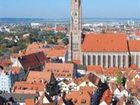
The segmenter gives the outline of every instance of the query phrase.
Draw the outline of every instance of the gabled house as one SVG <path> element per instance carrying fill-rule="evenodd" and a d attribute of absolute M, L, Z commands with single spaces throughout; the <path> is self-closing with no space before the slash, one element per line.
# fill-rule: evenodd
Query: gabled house
<path fill-rule="evenodd" d="M 55 79 L 55 78 L 52 72 L 48 71 L 29 71 L 26 81 L 32 83 L 41 83 L 46 84 L 50 82 L 50 81 L 54 81 Z"/>
<path fill-rule="evenodd" d="M 73 63 L 46 63 L 45 66 L 44 71 L 49 71 L 53 72 L 53 73 L 57 80 L 63 80 L 64 79 L 71 80 L 76 77 L 76 69 Z"/>
<path fill-rule="evenodd" d="M 91 105 L 91 94 L 89 94 L 93 92 L 91 88 L 90 90 L 88 87 L 88 90 L 82 89 L 79 91 L 74 91 L 68 94 L 64 94 L 62 97 L 62 99 L 61 97 L 59 101 L 58 99 L 58 104 L 56 105 Z"/>
<path fill-rule="evenodd" d="M 85 76 L 78 78 L 74 79 L 74 82 L 78 85 L 77 88 L 79 91 L 80 87 L 90 86 L 88 87 L 96 87 L 97 88 L 101 82 L 100 78 L 98 77 L 94 74 L 90 73 L 91 74 L 88 74 Z"/>
<path fill-rule="evenodd" d="M 28 71 L 29 70 L 37 70 L 41 71 L 42 70 L 45 63 L 47 59 L 43 52 L 39 52 L 35 53 L 27 55 L 20 57 L 18 57 L 18 60 L 20 65 L 23 69 Z"/>
<path fill-rule="evenodd" d="M 31 83 L 24 81 L 20 81 L 22 82 L 16 82 L 13 86 L 12 91 L 13 93 L 22 94 L 34 94 L 39 93 L 39 95 L 42 95 L 44 93 L 45 89 L 45 85 L 42 83 Z"/>

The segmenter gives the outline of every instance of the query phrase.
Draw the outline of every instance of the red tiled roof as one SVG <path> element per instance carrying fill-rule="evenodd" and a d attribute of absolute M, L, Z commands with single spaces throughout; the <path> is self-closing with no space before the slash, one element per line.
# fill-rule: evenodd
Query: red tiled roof
<path fill-rule="evenodd" d="M 66 31 L 66 28 L 61 26 L 57 26 L 55 30 L 59 32 Z"/>
<path fill-rule="evenodd" d="M 38 91 L 44 91 L 45 85 L 42 83 L 31 83 L 23 81 L 19 81 L 21 82 L 15 82 L 15 83 L 12 89 L 14 93 L 25 93 L 26 95 L 26 93 L 30 94 L 34 94 Z"/>
<path fill-rule="evenodd" d="M 44 46 L 48 44 L 41 43 L 35 42 L 33 43 L 28 45 L 27 50 L 28 51 L 32 50 L 33 48 L 33 50 L 36 49 L 42 48 Z"/>
<path fill-rule="evenodd" d="M 95 72 L 97 74 L 102 74 L 103 72 L 103 70 L 101 66 L 98 66 L 90 65 L 88 66 L 87 67 L 87 71 L 90 72 Z"/>
<path fill-rule="evenodd" d="M 119 72 L 121 73 L 121 70 L 119 68 L 115 67 L 110 67 L 110 68 L 103 70 L 103 74 L 106 76 L 112 77 L 116 77 Z"/>
<path fill-rule="evenodd" d="M 134 64 L 133 64 L 129 67 L 133 69 L 133 70 L 137 70 L 138 68 L 138 66 Z"/>
<path fill-rule="evenodd" d="M 129 45 L 129 50 L 133 52 L 134 51 L 140 51 L 140 40 L 130 40 L 128 41 Z"/>
<path fill-rule="evenodd" d="M 80 60 L 73 60 L 72 62 L 75 64 L 80 65 Z"/>
<path fill-rule="evenodd" d="M 54 73 L 55 77 L 61 77 L 68 78 L 66 77 L 71 78 L 73 77 L 74 69 L 74 64 L 70 63 L 46 63 L 45 66 L 44 71 L 50 71 Z"/>
<path fill-rule="evenodd" d="M 25 101 L 26 105 L 35 105 L 35 100 L 33 99 L 26 99 Z"/>
<path fill-rule="evenodd" d="M 74 105 L 82 105 L 82 104 L 86 105 L 90 105 L 91 103 L 91 97 L 89 93 L 85 91 L 74 91 L 69 94 L 66 94 L 65 98 L 64 96 L 65 100 L 69 101 L 68 100 L 70 101 L 71 100 Z M 63 103 L 62 99 L 61 99 L 58 101 L 58 105 L 62 105 Z"/>
<path fill-rule="evenodd" d="M 90 95 L 93 95 L 93 91 L 94 92 L 98 89 L 94 87 L 84 86 L 85 87 L 80 87 L 80 91 L 88 92 Z"/>
<path fill-rule="evenodd" d="M 3 66 L 8 66 L 12 64 L 12 62 L 8 59 L 4 59 L 6 60 L 0 60 L 0 65 Z"/>
<path fill-rule="evenodd" d="M 94 74 L 90 73 L 91 74 L 87 74 L 86 76 L 78 78 L 75 78 L 74 81 L 76 84 L 81 84 L 83 82 L 88 82 L 88 81 L 96 85 L 97 86 L 98 86 L 100 82 L 100 78 L 98 77 Z"/>
<path fill-rule="evenodd" d="M 39 66 L 44 64 L 47 59 L 43 52 L 37 52 L 39 53 L 35 53 L 28 55 L 23 56 L 18 58 L 20 62 L 24 69 L 28 70 L 29 69 L 33 69 Z"/>
<path fill-rule="evenodd" d="M 110 90 L 108 89 L 103 93 L 102 100 L 106 102 L 107 105 L 110 105 L 112 101 L 112 94 Z"/>
<path fill-rule="evenodd" d="M 127 39 L 126 35 L 118 34 L 91 34 L 93 33 L 86 35 L 81 48 L 82 52 L 126 52 L 128 51 L 127 46 Z"/>
<path fill-rule="evenodd" d="M 136 35 L 140 35 L 140 30 L 138 30 L 136 31 L 135 32 Z"/>
<path fill-rule="evenodd" d="M 51 57 L 56 57 L 57 56 L 64 57 L 65 53 L 66 53 L 66 49 L 53 49 L 47 52 L 49 53 L 47 53 L 48 55 L 46 56 Z"/>
<path fill-rule="evenodd" d="M 52 76 L 52 72 L 42 71 L 44 72 L 36 71 L 30 71 L 27 78 L 27 82 L 41 82 L 42 84 L 42 80 L 44 82 L 50 82 Z"/>

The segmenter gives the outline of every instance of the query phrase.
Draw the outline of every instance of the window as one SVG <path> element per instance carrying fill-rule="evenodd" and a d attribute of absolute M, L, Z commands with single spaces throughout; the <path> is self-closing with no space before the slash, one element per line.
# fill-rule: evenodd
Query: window
<path fill-rule="evenodd" d="M 96 65 L 96 57 L 97 56 L 93 55 L 93 65 Z"/>
<path fill-rule="evenodd" d="M 126 56 L 123 56 L 123 60 L 122 64 L 123 62 L 123 67 L 125 67 L 126 63 Z"/>
<path fill-rule="evenodd" d="M 101 57 L 102 56 L 98 55 L 98 65 L 101 65 Z"/>
<path fill-rule="evenodd" d="M 79 50 L 78 47 L 78 43 L 73 43 L 73 51 L 78 51 Z"/>
<path fill-rule="evenodd" d="M 87 56 L 83 55 L 83 59 L 82 62 L 83 60 L 83 65 L 86 65 L 86 57 Z"/>
<path fill-rule="evenodd" d="M 117 66 L 116 65 L 116 56 L 113 56 L 113 67 Z"/>
<path fill-rule="evenodd" d="M 107 66 L 106 65 L 106 56 L 104 54 L 103 59 L 103 67 Z"/>
<path fill-rule="evenodd" d="M 122 66 L 121 65 L 121 56 L 118 56 L 118 67 Z"/>
<path fill-rule="evenodd" d="M 78 12 L 74 12 L 74 16 L 77 17 L 78 16 Z"/>
<path fill-rule="evenodd" d="M 91 58 L 89 54 L 88 57 L 88 65 L 91 65 Z"/>

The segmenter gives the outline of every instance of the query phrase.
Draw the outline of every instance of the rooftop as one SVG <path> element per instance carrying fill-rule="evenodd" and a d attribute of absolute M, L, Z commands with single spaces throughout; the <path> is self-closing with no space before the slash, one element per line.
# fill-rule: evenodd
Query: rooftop
<path fill-rule="evenodd" d="M 70 63 L 46 63 L 45 66 L 44 71 L 50 71 L 54 73 L 55 77 L 65 77 L 68 78 L 66 77 L 70 78 L 68 77 L 72 78 L 73 76 L 74 68 L 74 64 Z"/>
<path fill-rule="evenodd" d="M 43 82 L 41 81 L 46 82 L 48 83 L 50 80 L 52 76 L 52 72 L 44 71 L 43 72 L 37 71 L 30 71 L 27 78 L 27 82 Z"/>
<path fill-rule="evenodd" d="M 99 34 L 91 33 L 86 35 L 85 34 L 85 38 L 84 40 L 81 48 L 82 52 L 126 52 L 128 51 L 127 46 L 127 39 L 126 35 L 120 34 Z"/>

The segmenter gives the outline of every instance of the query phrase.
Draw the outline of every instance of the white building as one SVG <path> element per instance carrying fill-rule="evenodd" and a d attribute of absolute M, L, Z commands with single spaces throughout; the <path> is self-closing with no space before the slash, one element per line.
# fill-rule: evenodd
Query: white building
<path fill-rule="evenodd" d="M 12 85 L 13 85 L 13 81 L 14 82 L 12 73 L 10 71 L 9 73 L 7 72 L 2 71 L 0 74 L 0 91 L 8 93 L 10 93 Z"/>
<path fill-rule="evenodd" d="M 34 28 L 38 28 L 42 25 L 39 23 L 31 23 L 31 27 Z"/>

